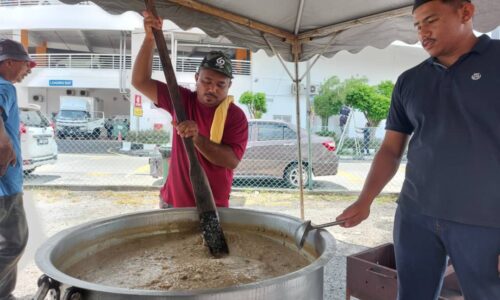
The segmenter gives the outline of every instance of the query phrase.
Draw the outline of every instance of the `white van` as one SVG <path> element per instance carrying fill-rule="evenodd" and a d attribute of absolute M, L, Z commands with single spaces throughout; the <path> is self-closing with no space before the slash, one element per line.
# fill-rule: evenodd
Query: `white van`
<path fill-rule="evenodd" d="M 54 130 L 53 126 L 50 122 L 40 111 L 40 106 L 33 104 L 26 105 L 20 105 L 19 109 L 20 117 L 20 129 L 21 148 L 23 160 L 23 170 L 25 174 L 31 173 L 37 167 L 47 164 L 53 164 L 57 161 L 58 149 L 54 137 Z"/>

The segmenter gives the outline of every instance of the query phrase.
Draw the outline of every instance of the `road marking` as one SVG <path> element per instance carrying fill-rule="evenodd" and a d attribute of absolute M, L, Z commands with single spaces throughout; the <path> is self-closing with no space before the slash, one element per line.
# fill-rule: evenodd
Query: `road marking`
<path fill-rule="evenodd" d="M 345 171 L 339 170 L 338 172 L 338 176 L 341 177 L 345 178 L 351 182 L 356 183 L 362 183 L 364 180 L 365 179 L 357 175 Z"/>
<path fill-rule="evenodd" d="M 147 165 L 144 165 L 136 169 L 133 173 L 134 174 L 150 174 L 150 168 L 149 164 L 145 164 Z"/>

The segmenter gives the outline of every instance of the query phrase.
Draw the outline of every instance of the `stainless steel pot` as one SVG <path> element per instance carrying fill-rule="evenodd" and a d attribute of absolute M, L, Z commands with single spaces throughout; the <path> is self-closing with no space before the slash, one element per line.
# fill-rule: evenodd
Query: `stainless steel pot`
<path fill-rule="evenodd" d="M 48 277 L 61 284 L 63 289 L 79 292 L 84 299 L 216 299 L 220 300 L 229 299 L 323 299 L 323 277 L 324 267 L 333 256 L 335 249 L 335 241 L 332 235 L 324 230 L 313 230 L 308 235 L 303 250 L 316 258 L 311 264 L 299 270 L 282 276 L 244 285 L 215 289 L 176 291 L 161 291 L 130 289 L 107 286 L 80 280 L 68 275 L 63 271 L 76 262 L 93 255 L 98 251 L 123 242 L 127 239 L 133 239 L 172 230 L 172 224 L 199 220 L 195 208 L 181 209 L 157 210 L 119 216 L 85 224 L 62 231 L 45 242 L 36 253 L 36 264 Z M 297 218 L 285 215 L 253 210 L 223 208 L 218 210 L 222 225 L 227 224 L 243 225 L 263 234 L 270 232 L 278 233 L 292 246 L 294 232 L 302 222 Z"/>

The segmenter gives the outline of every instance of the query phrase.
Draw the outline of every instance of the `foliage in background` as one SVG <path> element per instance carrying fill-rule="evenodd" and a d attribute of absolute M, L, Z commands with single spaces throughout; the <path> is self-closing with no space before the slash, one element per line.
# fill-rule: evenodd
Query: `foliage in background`
<path fill-rule="evenodd" d="M 321 117 L 323 128 L 328 128 L 328 120 L 331 116 L 339 114 L 340 110 L 345 104 L 346 95 L 354 88 L 359 85 L 366 84 L 369 80 L 365 77 L 355 77 L 342 81 L 336 76 L 332 76 L 320 85 L 320 90 L 318 95 L 314 97 L 313 103 L 313 107 L 315 114 Z"/>
<path fill-rule="evenodd" d="M 334 131 L 330 131 L 325 129 L 322 130 L 315 133 L 315 134 L 319 136 L 326 137 L 331 137 L 335 139 L 335 141 L 337 141 L 336 137 L 336 133 Z"/>
<path fill-rule="evenodd" d="M 389 110 L 391 96 L 394 86 L 394 84 L 390 81 L 384 81 L 375 86 L 371 86 L 366 83 L 358 83 L 351 88 L 346 95 L 345 101 L 347 105 L 359 110 L 363 113 L 368 121 L 368 127 L 377 127 L 381 121 L 386 118 Z"/>
<path fill-rule="evenodd" d="M 126 140 L 133 143 L 144 144 L 153 144 L 160 145 L 167 144 L 170 140 L 169 133 L 163 130 L 147 130 L 143 131 L 130 131 L 127 136 Z"/>
<path fill-rule="evenodd" d="M 267 112 L 266 97 L 265 93 L 261 92 L 254 93 L 250 91 L 246 91 L 240 96 L 239 101 L 241 104 L 245 104 L 248 108 L 250 115 L 252 119 L 260 119 L 262 116 L 262 114 Z"/>

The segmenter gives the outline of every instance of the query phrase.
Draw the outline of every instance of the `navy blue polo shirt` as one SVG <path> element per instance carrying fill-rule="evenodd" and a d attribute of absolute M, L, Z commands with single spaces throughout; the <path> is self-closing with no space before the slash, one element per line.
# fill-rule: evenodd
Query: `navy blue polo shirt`
<path fill-rule="evenodd" d="M 448 68 L 440 64 L 432 57 L 402 74 L 396 83 L 392 98 L 391 106 L 385 129 L 412 135 L 409 144 L 405 180 L 398 201 L 402 208 L 434 217 L 467 224 L 500 228 L 500 41 L 482 35 L 470 52 L 464 55 L 454 64 Z"/>

